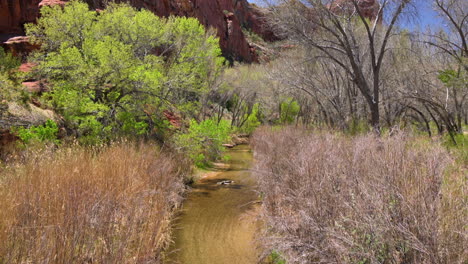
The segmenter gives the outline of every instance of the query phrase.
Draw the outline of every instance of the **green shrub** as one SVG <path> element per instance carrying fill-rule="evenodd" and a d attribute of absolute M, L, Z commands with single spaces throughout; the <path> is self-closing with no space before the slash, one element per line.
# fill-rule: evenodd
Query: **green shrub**
<path fill-rule="evenodd" d="M 21 89 L 19 89 L 20 84 L 17 71 L 13 71 L 20 65 L 20 60 L 16 58 L 10 53 L 6 53 L 2 47 L 0 47 L 0 107 L 8 101 L 14 101 L 18 100 L 22 96 Z"/>
<path fill-rule="evenodd" d="M 281 124 L 292 124 L 295 120 L 300 110 L 300 106 L 297 101 L 296 102 L 293 98 L 289 98 L 285 100 L 280 104 L 280 111 L 281 109 L 280 116 L 280 120 Z"/>
<path fill-rule="evenodd" d="M 239 129 L 239 131 L 242 133 L 250 134 L 254 132 L 255 129 L 261 125 L 261 123 L 259 120 L 260 114 L 259 105 L 257 102 L 254 106 L 250 115 L 249 114 L 246 121 Z"/>
<path fill-rule="evenodd" d="M 8 72 L 19 67 L 20 65 L 21 64 L 19 59 L 15 57 L 10 53 L 5 52 L 3 48 L 1 46 L 0 48 L 0 72 Z"/>
<path fill-rule="evenodd" d="M 44 125 L 32 126 L 28 128 L 20 127 L 13 130 L 22 141 L 27 144 L 34 142 L 50 142 L 56 144 L 60 142 L 57 138 L 58 131 L 58 127 L 56 123 L 51 120 L 47 120 Z"/>
<path fill-rule="evenodd" d="M 231 127 L 228 121 L 222 119 L 219 123 L 213 118 L 198 122 L 195 120 L 191 120 L 189 130 L 185 133 L 181 133 L 175 136 L 175 144 L 180 148 L 187 152 L 197 167 L 206 167 L 210 165 L 210 162 L 214 161 L 220 158 L 223 151 L 223 147 L 222 144 L 227 142 L 230 138 Z"/>
<path fill-rule="evenodd" d="M 347 132 L 351 135 L 360 135 L 368 133 L 370 130 L 370 128 L 368 122 L 365 120 L 356 119 L 354 118 L 351 122 L 350 124 Z"/>
<path fill-rule="evenodd" d="M 286 264 L 286 260 L 283 257 L 278 251 L 274 250 L 273 250 L 269 256 L 268 263 L 275 264 Z"/>

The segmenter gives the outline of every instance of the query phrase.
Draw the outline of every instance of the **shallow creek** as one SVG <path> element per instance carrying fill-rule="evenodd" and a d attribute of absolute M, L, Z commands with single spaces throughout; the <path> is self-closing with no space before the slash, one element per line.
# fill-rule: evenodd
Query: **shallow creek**
<path fill-rule="evenodd" d="M 255 182 L 248 171 L 252 162 L 252 154 L 249 147 L 245 145 L 239 145 L 225 153 L 231 158 L 226 169 L 221 168 L 209 173 L 195 184 L 183 206 L 182 212 L 177 221 L 174 232 L 175 243 L 171 250 L 169 263 L 192 264 L 255 264 L 258 256 L 258 250 L 255 243 L 255 235 L 258 225 L 255 214 L 258 209 L 256 202 L 258 197 L 254 190 Z M 218 183 L 222 181 L 234 181 L 233 183 L 224 185 Z"/>

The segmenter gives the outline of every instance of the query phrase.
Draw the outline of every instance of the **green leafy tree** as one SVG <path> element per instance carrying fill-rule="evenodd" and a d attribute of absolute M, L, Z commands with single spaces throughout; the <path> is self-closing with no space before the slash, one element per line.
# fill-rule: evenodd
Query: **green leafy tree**
<path fill-rule="evenodd" d="M 162 111 L 168 108 L 177 108 L 194 112 L 198 109 L 192 107 L 199 99 L 208 89 L 210 80 L 216 77 L 223 63 L 218 41 L 212 34 L 206 32 L 202 25 L 194 18 L 160 18 L 146 10 L 138 11 L 127 4 L 110 4 L 107 9 L 99 13 L 89 10 L 87 4 L 77 1 L 73 1 L 62 7 L 45 7 L 41 9 L 41 17 L 36 24 L 30 24 L 26 26 L 28 36 L 35 42 L 41 43 L 41 49 L 33 58 L 38 64 L 39 73 L 51 82 L 53 88 L 48 97 L 51 105 L 64 116 L 68 127 L 75 129 L 85 141 L 101 140 L 116 135 L 129 135 L 144 134 L 153 130 L 152 125 L 162 118 Z"/>

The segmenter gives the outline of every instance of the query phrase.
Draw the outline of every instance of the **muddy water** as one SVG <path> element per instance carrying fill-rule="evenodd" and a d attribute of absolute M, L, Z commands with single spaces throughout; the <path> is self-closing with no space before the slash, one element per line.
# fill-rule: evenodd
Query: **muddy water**
<path fill-rule="evenodd" d="M 231 157 L 228 168 L 220 169 L 216 172 L 209 173 L 207 177 L 195 184 L 188 198 L 185 202 L 183 210 L 176 224 L 175 237 L 175 244 L 171 251 L 169 263 L 194 264 L 252 264 L 257 263 L 258 252 L 255 242 L 255 235 L 258 225 L 255 218 L 257 195 L 254 191 L 255 182 L 248 171 L 252 161 L 252 154 L 248 146 L 238 146 L 226 153 Z M 224 180 L 231 180 L 235 182 L 228 185 L 220 185 L 216 183 Z"/>

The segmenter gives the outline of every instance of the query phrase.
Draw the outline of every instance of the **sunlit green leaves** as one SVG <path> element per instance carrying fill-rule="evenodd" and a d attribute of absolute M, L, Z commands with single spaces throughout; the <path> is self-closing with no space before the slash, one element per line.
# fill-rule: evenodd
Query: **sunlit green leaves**
<path fill-rule="evenodd" d="M 145 109 L 151 108 L 153 114 L 162 113 L 167 105 L 174 106 L 193 114 L 196 110 L 199 101 L 218 74 L 224 62 L 222 58 L 217 38 L 206 32 L 204 28 L 195 18 L 160 18 L 145 10 L 139 11 L 126 4 L 110 4 L 107 9 L 99 12 L 89 10 L 86 4 L 76 1 L 71 1 L 62 8 L 54 7 L 44 7 L 37 24 L 27 24 L 27 34 L 36 42 L 41 44 L 41 51 L 33 57 L 38 64 L 39 75 L 47 78 L 53 88 L 49 94 L 50 102 L 65 118 L 69 125 L 83 134 L 107 137 L 109 133 L 115 135 L 120 133 L 140 134 L 150 130 L 147 124 L 155 122 L 155 117 L 149 117 Z"/>
<path fill-rule="evenodd" d="M 175 137 L 176 145 L 183 149 L 188 153 L 190 157 L 198 167 L 203 167 L 208 166 L 210 162 L 219 158 L 223 150 L 222 144 L 228 142 L 230 138 L 231 128 L 229 122 L 225 120 L 218 121 L 213 118 L 198 122 L 195 120 L 191 120 L 187 133 L 180 134 Z"/>
<path fill-rule="evenodd" d="M 11 71 L 12 69 L 16 69 L 20 64 L 20 60 L 19 59 L 15 57 L 10 53 L 5 52 L 3 48 L 1 46 L 0 48 L 0 73 L 3 73 Z"/>
<path fill-rule="evenodd" d="M 43 50 L 55 50 L 62 46 L 74 46 L 80 48 L 84 39 L 86 39 L 91 31 L 91 28 L 96 20 L 97 13 L 93 11 L 90 11 L 88 5 L 80 2 L 74 1 L 62 9 L 62 7 L 58 5 L 53 7 L 45 7 L 41 8 L 41 17 L 37 22 L 37 24 L 25 24 L 27 35 L 31 37 L 32 41 L 41 44 Z"/>

